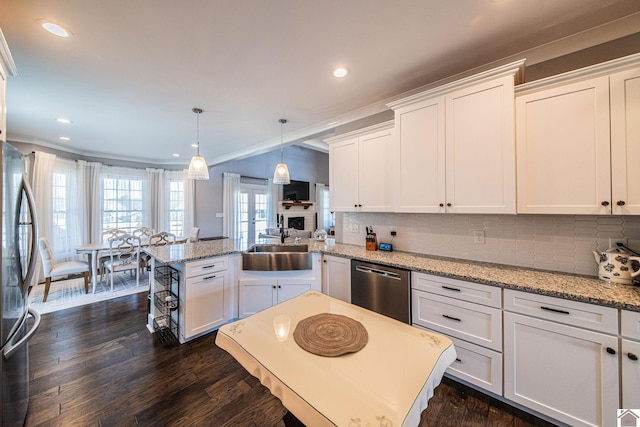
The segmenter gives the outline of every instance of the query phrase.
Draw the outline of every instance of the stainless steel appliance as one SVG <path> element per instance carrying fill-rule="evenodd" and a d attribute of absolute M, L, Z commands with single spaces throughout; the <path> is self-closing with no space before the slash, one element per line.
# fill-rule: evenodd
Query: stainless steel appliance
<path fill-rule="evenodd" d="M 352 259 L 351 264 L 351 302 L 360 306 L 387 316 L 408 324 L 411 324 L 410 299 L 410 290 L 409 271 L 360 261 Z"/>
<path fill-rule="evenodd" d="M 29 400 L 29 374 L 28 341 L 39 326 L 40 316 L 38 312 L 28 306 L 28 289 L 34 270 L 37 257 L 36 242 L 37 223 L 32 195 L 26 179 L 24 158 L 20 152 L 10 145 L 0 141 L 2 156 L 2 172 L 1 176 L 2 198 L 2 243 L 0 252 L 1 260 L 0 314 L 1 348 L 0 366 L 2 374 L 1 378 L 0 397 L 2 408 L 0 415 L 0 426 L 20 426 L 24 424 Z"/>

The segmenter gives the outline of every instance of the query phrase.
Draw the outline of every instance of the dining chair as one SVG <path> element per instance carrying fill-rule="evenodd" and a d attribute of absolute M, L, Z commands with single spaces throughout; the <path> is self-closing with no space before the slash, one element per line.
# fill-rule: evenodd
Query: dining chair
<path fill-rule="evenodd" d="M 200 228 L 196 227 L 194 227 L 191 232 L 190 237 L 189 235 L 188 242 L 190 243 L 194 242 L 198 242 L 199 238 L 199 236 Z"/>
<path fill-rule="evenodd" d="M 113 292 L 113 274 L 117 272 L 126 271 L 131 271 L 135 270 L 136 278 L 136 286 L 139 286 L 140 266 L 140 251 L 141 241 L 140 237 L 129 234 L 123 234 L 110 239 L 109 242 L 109 259 L 104 262 L 104 268 L 109 274 L 111 289 Z"/>
<path fill-rule="evenodd" d="M 148 243 L 149 246 L 162 246 L 174 244 L 176 242 L 176 238 L 175 234 L 167 232 L 160 232 L 150 236 Z M 151 258 L 151 256 L 145 253 L 146 254 L 141 254 L 141 258 L 142 270 L 143 272 L 148 269 L 149 262 Z"/>
<path fill-rule="evenodd" d="M 127 231 L 121 229 L 113 228 L 103 231 L 101 234 L 101 241 L 107 243 L 111 239 L 121 235 L 127 234 Z M 109 250 L 105 250 L 103 251 L 99 251 L 97 257 L 97 265 L 99 265 L 100 275 L 100 281 L 104 280 L 103 279 L 104 273 L 104 263 L 109 257 Z"/>
<path fill-rule="evenodd" d="M 88 287 L 90 267 L 89 263 L 84 261 L 68 261 L 55 264 L 53 261 L 53 252 L 47 239 L 43 237 L 40 237 L 38 243 L 39 251 L 41 256 L 45 279 L 45 288 L 43 302 L 47 301 L 49 291 L 52 277 L 67 276 L 69 275 L 83 273 L 84 279 L 85 294 L 88 294 Z"/>
<path fill-rule="evenodd" d="M 138 237 L 140 237 L 142 241 L 145 241 L 155 234 L 155 230 L 152 228 L 146 227 L 142 227 L 132 231 L 131 235 Z"/>

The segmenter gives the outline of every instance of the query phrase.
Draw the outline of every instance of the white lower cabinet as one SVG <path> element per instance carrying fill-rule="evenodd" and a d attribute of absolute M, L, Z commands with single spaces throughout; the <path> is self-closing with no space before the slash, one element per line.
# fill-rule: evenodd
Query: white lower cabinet
<path fill-rule="evenodd" d="M 322 276 L 322 292 L 332 297 L 340 299 L 346 302 L 351 302 L 351 259 L 328 255 L 323 255 Z"/>
<path fill-rule="evenodd" d="M 445 334 L 453 340 L 458 359 L 445 371 L 450 375 L 498 395 L 502 395 L 502 333 L 501 288 L 420 273 L 412 272 L 411 278 L 412 294 L 412 325 Z M 482 301 L 481 305 L 470 301 Z"/>
<path fill-rule="evenodd" d="M 573 426 L 615 426 L 619 404 L 619 362 L 617 328 L 618 310 L 610 308 L 510 290 L 504 290 L 504 397 L 512 401 Z M 579 326 L 586 323 L 595 331 Z"/>
<path fill-rule="evenodd" d="M 182 272 L 180 283 L 179 328 L 180 342 L 184 342 L 215 329 L 230 320 L 230 312 L 229 301 L 231 292 L 230 285 L 232 273 L 228 266 L 230 258 L 225 256 L 190 262 L 177 266 Z"/>
<path fill-rule="evenodd" d="M 239 316 L 242 318 L 249 316 L 282 302 L 300 295 L 314 288 L 314 280 L 304 279 L 279 279 L 275 277 L 271 279 L 239 279 L 240 299 Z"/>
<path fill-rule="evenodd" d="M 622 408 L 640 408 L 640 313 L 623 310 L 621 312 L 621 370 Z"/>

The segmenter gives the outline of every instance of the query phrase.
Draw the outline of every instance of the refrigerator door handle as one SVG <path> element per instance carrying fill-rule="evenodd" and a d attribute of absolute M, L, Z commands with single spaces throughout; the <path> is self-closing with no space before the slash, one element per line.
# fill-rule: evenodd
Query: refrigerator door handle
<path fill-rule="evenodd" d="M 31 245 L 31 250 L 26 273 L 23 283 L 29 286 L 35 271 L 38 251 L 37 246 L 37 235 L 38 227 L 35 201 L 32 190 L 28 181 L 27 174 L 23 172 L 22 181 L 22 186 L 21 190 L 26 196 L 28 208 L 31 218 L 31 222 L 23 225 L 30 225 L 32 230 L 30 234 L 31 238 L 30 247 Z M 19 227 L 16 227 L 16 244 L 19 248 L 19 238 L 18 231 Z M 21 209 L 21 202 L 18 203 L 18 214 L 16 217 L 19 222 L 20 217 L 19 213 Z"/>
<path fill-rule="evenodd" d="M 30 330 L 16 343 L 9 342 L 5 348 L 3 352 L 3 356 L 5 360 L 8 359 L 17 351 L 30 340 L 38 328 L 40 324 L 41 320 L 41 314 L 36 310 L 30 307 L 29 306 L 28 311 L 34 318 L 34 322 Z M 24 321 L 27 321 L 27 316 Z"/>

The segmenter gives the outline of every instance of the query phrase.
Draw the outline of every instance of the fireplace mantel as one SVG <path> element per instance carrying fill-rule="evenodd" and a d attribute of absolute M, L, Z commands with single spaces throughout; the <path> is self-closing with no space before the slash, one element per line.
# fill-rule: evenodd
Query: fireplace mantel
<path fill-rule="evenodd" d="M 309 207 L 313 205 L 313 203 L 311 202 L 296 202 L 284 201 L 286 202 L 282 202 L 282 205 L 286 208 L 284 209 L 289 209 L 293 206 L 300 206 L 305 208 L 303 209 L 308 209 Z"/>

